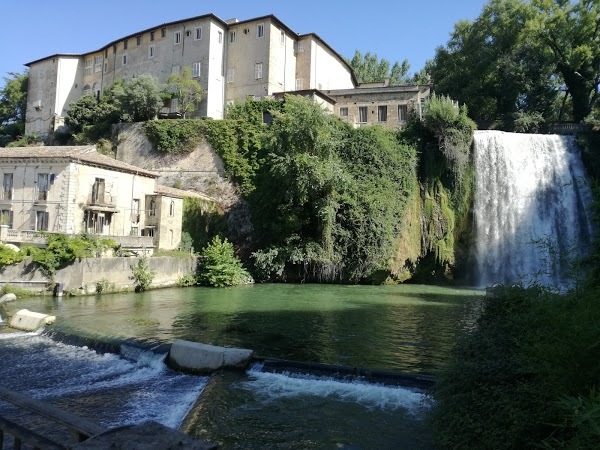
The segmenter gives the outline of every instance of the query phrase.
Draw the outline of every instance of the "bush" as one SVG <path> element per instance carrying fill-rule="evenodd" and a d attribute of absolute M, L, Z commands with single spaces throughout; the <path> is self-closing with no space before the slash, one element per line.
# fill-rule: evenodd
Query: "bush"
<path fill-rule="evenodd" d="M 138 261 L 137 265 L 131 267 L 133 274 L 132 279 L 134 280 L 135 292 L 142 292 L 147 290 L 151 287 L 155 272 L 150 270 L 147 256 L 143 256 Z"/>
<path fill-rule="evenodd" d="M 222 241 L 220 237 L 216 236 L 201 253 L 203 261 L 199 271 L 199 283 L 206 286 L 221 287 L 233 286 L 250 282 L 252 278 L 243 267 L 241 261 L 235 256 L 233 245 L 226 239 Z"/>
<path fill-rule="evenodd" d="M 23 260 L 24 256 L 22 252 L 15 250 L 5 245 L 0 244 L 0 270 L 7 265 L 13 265 L 18 263 Z"/>
<path fill-rule="evenodd" d="M 194 274 L 189 274 L 182 277 L 178 280 L 178 286 L 183 287 L 189 287 L 198 284 L 198 280 L 196 275 Z"/>

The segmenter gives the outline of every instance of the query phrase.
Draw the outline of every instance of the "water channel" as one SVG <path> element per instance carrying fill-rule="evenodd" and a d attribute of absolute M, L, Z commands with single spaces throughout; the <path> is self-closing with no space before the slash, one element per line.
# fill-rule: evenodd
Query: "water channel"
<path fill-rule="evenodd" d="M 265 373 L 256 365 L 243 374 L 225 372 L 210 378 L 185 375 L 171 371 L 162 362 L 162 356 L 126 348 L 122 356 L 103 353 L 53 340 L 47 334 L 0 335 L 0 378 L 12 389 L 23 391 L 110 426 L 154 420 L 229 448 L 430 448 L 431 440 L 423 419 L 429 406 L 426 393 L 415 389 L 288 373 L 280 374 Z M 473 326 L 482 291 L 411 285 L 387 286 L 258 285 L 224 289 L 192 288 L 158 290 L 140 294 L 120 294 L 62 299 L 42 298 L 22 300 L 10 306 L 11 310 L 25 308 L 58 316 L 54 330 L 94 337 L 133 338 L 151 346 L 183 339 L 214 344 L 250 348 L 260 356 L 417 373 L 432 373 L 445 362 L 458 330 Z"/>

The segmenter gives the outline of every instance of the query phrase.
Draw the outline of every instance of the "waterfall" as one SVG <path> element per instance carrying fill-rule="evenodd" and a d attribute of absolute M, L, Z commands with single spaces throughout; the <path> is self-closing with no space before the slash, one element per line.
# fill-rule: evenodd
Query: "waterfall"
<path fill-rule="evenodd" d="M 592 231 L 589 209 L 591 202 L 591 192 L 585 181 L 585 173 L 579 149 L 572 136 L 519 134 L 495 131 L 477 131 L 474 138 L 475 192 L 474 214 L 475 226 L 475 245 L 474 254 L 477 285 L 488 286 L 496 282 L 509 283 L 521 281 L 526 284 L 534 282 L 558 288 L 569 287 L 569 269 L 574 259 L 583 255 L 590 247 Z"/>

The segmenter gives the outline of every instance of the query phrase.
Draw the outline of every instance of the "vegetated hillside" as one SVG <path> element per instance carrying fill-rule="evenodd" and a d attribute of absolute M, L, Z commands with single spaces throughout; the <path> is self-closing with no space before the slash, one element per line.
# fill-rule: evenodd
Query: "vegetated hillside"
<path fill-rule="evenodd" d="M 253 267 L 254 275 L 261 281 L 365 282 L 402 281 L 425 271 L 439 275 L 440 280 L 451 277 L 455 263 L 463 263 L 462 252 L 455 252 L 470 206 L 471 175 L 469 152 L 473 127 L 465 112 L 455 107 L 449 99 L 433 99 L 429 108 L 432 116 L 422 122 L 416 119 L 402 132 L 390 131 L 378 126 L 354 129 L 306 99 L 288 95 L 285 102 L 250 100 L 231 109 L 226 120 L 167 120 L 146 122 L 145 132 L 157 151 L 169 155 L 190 152 L 206 139 L 222 160 L 226 173 L 237 184 L 239 192 L 248 205 L 253 229 L 251 239 L 242 242 L 242 254 Z M 270 126 L 262 123 L 265 116 L 273 118 Z"/>

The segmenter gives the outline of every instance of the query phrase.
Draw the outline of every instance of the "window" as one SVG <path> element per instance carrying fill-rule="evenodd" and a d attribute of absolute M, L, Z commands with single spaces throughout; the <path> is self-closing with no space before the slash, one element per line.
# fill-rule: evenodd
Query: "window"
<path fill-rule="evenodd" d="M 105 204 L 105 180 L 101 178 L 96 178 L 92 188 L 92 203 L 97 204 L 97 203 L 101 204 Z"/>
<path fill-rule="evenodd" d="M 11 173 L 5 173 L 3 177 L 2 194 L 0 198 L 4 199 L 5 200 L 11 200 L 13 197 L 13 174 Z"/>
<path fill-rule="evenodd" d="M 387 106 L 385 105 L 381 105 L 383 106 L 378 106 L 378 121 L 381 122 L 387 122 Z"/>
<path fill-rule="evenodd" d="M 298 52 L 303 52 L 305 51 L 304 47 L 304 43 L 300 42 L 297 46 Z"/>
<path fill-rule="evenodd" d="M 84 74 L 87 75 L 91 75 L 92 73 L 93 64 L 93 60 L 91 59 L 86 59 L 84 65 Z"/>
<path fill-rule="evenodd" d="M 223 33 L 220 31 L 218 31 L 218 43 L 221 44 L 223 39 Z"/>
<path fill-rule="evenodd" d="M 398 118 L 399 122 L 405 122 L 407 119 L 408 113 L 407 106 L 406 104 L 404 105 L 398 105 Z"/>
<path fill-rule="evenodd" d="M 148 215 L 153 217 L 156 216 L 156 197 L 151 197 L 149 204 L 149 206 Z"/>
<path fill-rule="evenodd" d="M 124 40 L 123 42 L 123 46 L 124 50 L 127 50 L 128 48 L 128 40 Z"/>
<path fill-rule="evenodd" d="M 174 45 L 177 45 L 181 43 L 182 36 L 181 31 L 178 31 L 174 33 Z"/>
<path fill-rule="evenodd" d="M 172 100 L 171 98 L 171 103 L 170 112 L 175 113 L 179 112 L 178 104 L 179 100 L 180 99 L 174 98 Z"/>
<path fill-rule="evenodd" d="M 13 227 L 13 211 L 11 210 L 5 209 L 0 211 L 0 225 L 4 225 L 7 226 L 12 229 Z"/>
<path fill-rule="evenodd" d="M 139 210 L 140 212 L 140 200 L 138 199 L 133 199 L 132 204 L 131 218 L 131 222 L 135 224 L 139 223 L 140 219 Z"/>
<path fill-rule="evenodd" d="M 49 173 L 38 173 L 37 182 L 37 189 L 38 193 L 37 200 L 47 200 L 47 195 L 49 188 Z"/>
<path fill-rule="evenodd" d="M 295 90 L 302 90 L 302 86 L 303 84 L 302 79 L 296 79 L 295 82 Z"/>
<path fill-rule="evenodd" d="M 117 45 L 115 45 L 117 44 L 113 45 L 113 54 L 116 54 L 117 50 Z"/>
<path fill-rule="evenodd" d="M 107 58 L 108 58 L 108 48 L 104 50 L 104 57 Z"/>
<path fill-rule="evenodd" d="M 104 65 L 104 71 L 105 73 L 108 72 L 108 62 L 105 62 Z"/>
<path fill-rule="evenodd" d="M 92 94 L 98 101 L 100 98 L 100 84 L 97 82 L 95 82 L 92 87 Z"/>
<path fill-rule="evenodd" d="M 359 107 L 359 123 L 367 123 L 368 113 L 368 109 L 365 105 L 365 107 Z"/>
<path fill-rule="evenodd" d="M 166 28 L 161 28 L 161 38 L 167 37 L 166 36 Z M 152 32 L 151 34 L 153 37 L 154 32 Z"/>
<path fill-rule="evenodd" d="M 195 28 L 194 40 L 201 40 L 202 38 L 202 27 L 199 27 Z"/>
<path fill-rule="evenodd" d="M 36 211 L 36 215 L 35 230 L 38 231 L 48 231 L 49 213 L 45 211 Z"/>
<path fill-rule="evenodd" d="M 87 95 L 91 94 L 91 88 L 89 84 L 85 84 L 83 88 L 83 95 Z"/>
<path fill-rule="evenodd" d="M 229 43 L 235 43 L 236 41 L 236 31 L 230 31 L 229 34 Z"/>
<path fill-rule="evenodd" d="M 170 217 L 174 217 L 175 215 L 175 202 L 172 200 L 171 199 L 169 211 L 169 215 Z"/>
<path fill-rule="evenodd" d="M 155 54 L 155 47 L 156 46 L 152 45 L 148 47 L 148 58 L 154 58 Z"/>
<path fill-rule="evenodd" d="M 186 30 L 185 35 L 187 37 L 191 36 L 191 32 L 190 30 Z"/>
<path fill-rule="evenodd" d="M 195 78 L 199 78 L 201 75 L 201 63 L 199 62 L 194 62 L 192 66 L 192 77 Z"/>
<path fill-rule="evenodd" d="M 255 79 L 262 79 L 263 65 L 262 63 L 259 63 L 255 64 Z"/>
<path fill-rule="evenodd" d="M 348 107 L 340 107 L 340 117 L 347 117 L 348 115 Z"/>
<path fill-rule="evenodd" d="M 150 41 L 154 41 L 155 39 L 155 33 L 156 32 L 152 31 L 150 33 Z M 164 37 L 164 36 L 165 35 L 161 36 Z"/>
<path fill-rule="evenodd" d="M 102 70 L 102 58 L 101 56 L 97 56 L 95 57 L 94 58 L 94 72 L 101 72 Z"/>
<path fill-rule="evenodd" d="M 232 68 L 227 70 L 227 83 L 233 83 L 235 79 L 235 69 Z"/>
<path fill-rule="evenodd" d="M 122 57 L 122 65 L 126 65 L 127 63 L 127 54 L 123 54 Z"/>
<path fill-rule="evenodd" d="M 141 38 L 141 36 L 137 36 L 136 38 L 136 42 L 137 46 L 141 45 L 142 36 Z"/>
<path fill-rule="evenodd" d="M 283 44 L 285 43 L 285 33 L 282 29 L 280 32 L 280 43 Z"/>
<path fill-rule="evenodd" d="M 179 74 L 180 72 L 180 66 L 173 66 L 172 69 L 171 73 L 174 74 Z"/>
<path fill-rule="evenodd" d="M 264 24 L 261 24 L 257 25 L 257 38 L 263 38 L 264 36 Z"/>

